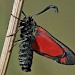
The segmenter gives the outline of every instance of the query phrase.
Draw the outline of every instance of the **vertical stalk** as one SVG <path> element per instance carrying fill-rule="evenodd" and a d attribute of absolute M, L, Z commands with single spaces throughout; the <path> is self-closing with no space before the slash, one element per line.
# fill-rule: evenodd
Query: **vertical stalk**
<path fill-rule="evenodd" d="M 6 72 L 8 65 L 10 57 L 12 51 L 9 50 L 11 50 L 14 43 L 15 37 L 17 35 L 11 36 L 10 37 L 9 34 L 10 35 L 16 32 L 19 22 L 20 21 L 11 15 L 9 23 L 9 25 L 5 39 L 4 45 L 2 51 L 0 59 L 0 75 L 5 75 L 6 73 Z M 14 0 L 13 9 L 12 10 L 12 14 L 17 17 L 20 18 L 21 12 L 23 6 L 24 0 Z M 8 36 L 9 36 L 8 38 L 7 36 Z"/>

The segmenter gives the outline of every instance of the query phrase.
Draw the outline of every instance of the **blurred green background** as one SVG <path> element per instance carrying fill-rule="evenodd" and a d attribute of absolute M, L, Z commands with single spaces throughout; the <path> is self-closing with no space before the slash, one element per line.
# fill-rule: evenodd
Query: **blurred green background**
<path fill-rule="evenodd" d="M 75 52 L 75 0 L 25 0 L 23 8 L 23 10 L 27 16 L 30 15 L 34 14 L 42 10 L 49 5 L 55 5 L 59 8 L 59 12 L 58 14 L 53 11 L 52 9 L 36 17 L 34 17 L 34 18 L 37 23 L 37 24 L 41 26 L 47 30 L 54 36 L 64 43 L 68 46 Z M 51 60 L 41 56 L 35 53 L 34 54 L 33 62 L 32 67 L 32 71 L 28 73 L 22 71 L 19 65 L 18 58 L 18 52 L 19 50 L 18 45 L 16 45 L 13 50 L 10 61 L 6 75 L 14 75 L 12 74 L 17 75 L 75 75 L 75 66 L 67 66 L 61 65 Z M 0 55 L 1 53 L 1 52 L 4 41 L 7 29 L 9 21 L 12 8 L 14 0 L 0 0 Z M 16 37 L 16 40 L 19 39 L 19 32 Z"/>

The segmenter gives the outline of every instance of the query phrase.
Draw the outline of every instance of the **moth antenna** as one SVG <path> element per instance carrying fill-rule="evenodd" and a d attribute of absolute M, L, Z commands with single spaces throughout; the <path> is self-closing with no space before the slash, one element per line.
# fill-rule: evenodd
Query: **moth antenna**
<path fill-rule="evenodd" d="M 22 14 L 26 17 L 25 13 L 22 11 Z"/>
<path fill-rule="evenodd" d="M 53 5 L 50 5 L 48 6 L 42 11 L 36 14 L 32 15 L 32 17 L 35 16 L 39 15 L 43 13 L 48 10 L 48 9 L 53 8 L 55 12 L 58 12 L 58 8 L 57 7 Z"/>

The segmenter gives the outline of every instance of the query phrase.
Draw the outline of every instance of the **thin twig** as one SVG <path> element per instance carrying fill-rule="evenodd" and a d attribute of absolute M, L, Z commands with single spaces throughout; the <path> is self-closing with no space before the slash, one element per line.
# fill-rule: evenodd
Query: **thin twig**
<path fill-rule="evenodd" d="M 9 34 L 10 35 L 16 32 L 19 22 L 20 21 L 11 15 L 9 23 L 9 26 L 7 32 L 4 44 L 1 55 L 0 60 L 0 75 L 5 75 L 6 73 L 7 68 L 8 66 L 9 60 L 11 53 L 11 51 L 10 51 L 14 43 L 15 37 L 17 35 L 11 36 L 10 37 Z M 21 13 L 23 4 L 24 2 L 24 0 L 15 0 L 13 5 L 12 14 L 17 17 L 20 18 Z M 8 38 L 7 36 L 8 36 L 9 36 Z"/>

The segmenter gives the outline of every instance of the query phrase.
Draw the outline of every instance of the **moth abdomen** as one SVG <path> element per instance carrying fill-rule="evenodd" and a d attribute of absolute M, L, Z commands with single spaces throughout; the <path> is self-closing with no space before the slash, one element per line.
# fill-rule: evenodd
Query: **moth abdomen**
<path fill-rule="evenodd" d="M 33 51 L 31 47 L 31 43 L 30 45 L 29 41 L 25 40 L 27 41 L 23 41 L 20 45 L 19 48 L 20 46 L 19 57 L 19 63 L 22 69 L 22 70 L 27 72 L 31 71 L 31 68 L 33 56 Z"/>

